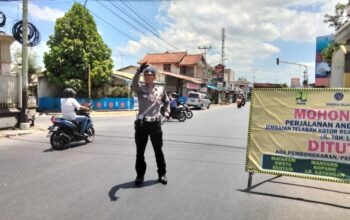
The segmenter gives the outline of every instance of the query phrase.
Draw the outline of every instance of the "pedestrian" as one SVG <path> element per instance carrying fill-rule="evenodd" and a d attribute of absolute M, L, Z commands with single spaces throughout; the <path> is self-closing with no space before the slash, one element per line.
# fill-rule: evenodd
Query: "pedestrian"
<path fill-rule="evenodd" d="M 146 164 L 144 156 L 145 150 L 148 140 L 148 136 L 150 136 L 156 158 L 158 177 L 159 182 L 163 184 L 167 184 L 166 169 L 166 165 L 164 155 L 162 150 L 163 142 L 160 110 L 162 102 L 165 110 L 165 116 L 169 117 L 170 110 L 169 103 L 169 99 L 164 89 L 155 87 L 154 82 L 156 78 L 157 69 L 153 66 L 150 66 L 144 63 L 138 69 L 133 79 L 132 89 L 136 94 L 138 98 L 139 110 L 135 124 L 136 159 L 135 169 L 136 169 L 137 176 L 135 180 L 135 186 L 140 186 L 143 182 L 146 169 Z M 139 81 L 141 73 L 143 73 L 145 85 L 141 85 Z"/>

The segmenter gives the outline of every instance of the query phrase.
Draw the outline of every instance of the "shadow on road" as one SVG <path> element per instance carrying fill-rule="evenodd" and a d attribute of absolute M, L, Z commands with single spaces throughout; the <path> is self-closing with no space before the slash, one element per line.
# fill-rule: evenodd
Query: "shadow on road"
<path fill-rule="evenodd" d="M 349 209 L 350 209 L 350 206 L 347 206 L 339 205 L 331 203 L 319 201 L 307 199 L 295 197 L 280 195 L 267 193 L 259 192 L 252 192 L 251 190 L 250 194 L 254 194 L 258 195 L 274 197 L 287 199 L 306 202 L 317 204 L 319 204 L 326 205 L 338 208 Z M 242 192 L 246 192 L 245 190 Z"/>
<path fill-rule="evenodd" d="M 209 146 L 221 147 L 230 148 L 238 149 L 242 150 L 246 150 L 246 148 L 245 146 L 241 146 L 227 145 L 220 144 L 214 143 L 216 144 L 210 143 L 199 142 L 191 141 L 187 141 L 171 139 L 163 139 L 164 142 L 182 143 L 185 144 L 193 144 Z M 97 135 L 95 136 L 102 137 L 119 138 L 130 139 L 134 139 L 134 137 L 119 136 L 115 135 Z"/>
<path fill-rule="evenodd" d="M 350 206 L 345 206 L 331 203 L 313 200 L 303 198 L 288 196 L 283 195 L 260 192 L 248 191 L 248 189 L 238 189 L 238 191 L 257 195 L 274 197 L 293 200 L 307 202 L 317 204 L 326 205 L 338 208 L 346 209 L 350 209 Z M 346 192 L 344 192 L 328 189 L 317 187 L 310 186 L 298 184 L 275 181 L 274 180 L 281 177 L 282 176 L 276 176 L 271 178 L 251 186 L 251 190 L 265 183 L 285 184 L 288 185 L 303 187 L 326 191 L 339 193 L 344 194 L 350 194 L 350 193 Z"/>
<path fill-rule="evenodd" d="M 65 149 L 60 150 L 56 150 L 51 147 L 51 148 L 43 150 L 44 153 L 48 152 L 57 151 L 61 151 L 68 150 L 68 149 L 77 147 L 82 146 L 88 144 L 84 141 L 85 142 L 79 141 L 81 142 L 75 142 L 71 143 L 64 148 Z"/>
<path fill-rule="evenodd" d="M 144 181 L 142 185 L 138 186 L 135 186 L 134 181 L 132 181 L 117 185 L 111 188 L 108 194 L 109 197 L 111 201 L 116 201 L 121 197 L 117 197 L 116 194 L 119 189 L 126 189 L 141 188 L 149 186 L 156 184 L 160 183 L 159 182 L 158 180 L 146 180 L 148 181 Z"/>
<path fill-rule="evenodd" d="M 337 193 L 350 195 L 350 193 L 348 192 L 344 192 L 336 190 L 329 189 L 318 187 L 303 185 L 299 184 L 289 183 L 278 181 L 270 181 L 271 183 L 282 184 L 294 186 L 298 186 L 308 188 L 320 190 L 331 192 L 333 192 Z"/>

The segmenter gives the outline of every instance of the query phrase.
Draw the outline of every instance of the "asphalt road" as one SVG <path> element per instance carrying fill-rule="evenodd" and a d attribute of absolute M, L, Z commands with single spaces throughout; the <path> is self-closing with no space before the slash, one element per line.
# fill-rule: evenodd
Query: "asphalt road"
<path fill-rule="evenodd" d="M 244 172 L 247 137 L 249 108 L 238 109 L 232 105 L 200 111 L 194 111 L 194 118 L 181 123 L 177 121 L 168 122 L 163 125 L 164 141 L 164 150 L 167 166 L 168 185 L 163 185 L 157 182 L 156 164 L 152 147 L 149 142 L 146 152 L 147 170 L 143 187 L 135 188 L 133 182 L 136 176 L 134 168 L 135 150 L 132 113 L 122 116 L 103 114 L 94 117 L 95 127 L 97 134 L 95 141 L 90 144 L 75 144 L 65 151 L 55 151 L 51 149 L 45 132 L 0 139 L 0 219 L 75 219 L 91 219 L 146 220 L 163 219 L 186 220 L 279 219 L 347 219 L 350 213 L 350 185 L 260 174 L 255 174 L 253 180 L 253 189 L 251 193 L 245 192 L 248 175 Z M 49 116 L 40 116 L 36 122 L 45 126 L 49 124 Z"/>

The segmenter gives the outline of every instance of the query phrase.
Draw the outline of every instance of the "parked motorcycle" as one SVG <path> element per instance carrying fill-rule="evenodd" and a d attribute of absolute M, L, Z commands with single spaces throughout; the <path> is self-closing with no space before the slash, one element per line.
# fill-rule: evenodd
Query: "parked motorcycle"
<path fill-rule="evenodd" d="M 80 134 L 80 128 L 77 122 L 73 121 L 70 121 L 60 117 L 58 118 L 52 116 L 51 120 L 53 125 L 48 128 L 49 132 L 47 137 L 50 137 L 50 143 L 52 147 L 56 150 L 64 150 L 69 143 L 74 142 L 85 140 L 87 143 L 91 143 L 94 139 L 95 135 L 95 131 L 93 125 L 93 121 L 88 112 L 78 111 L 77 114 L 82 115 L 88 117 L 87 127 L 85 133 L 89 135 L 87 137 Z"/>
<path fill-rule="evenodd" d="M 187 106 L 189 105 L 183 104 L 179 105 L 178 108 L 179 110 L 183 110 L 185 112 L 186 116 L 186 118 L 191 119 L 193 117 L 193 113 L 189 107 Z"/>

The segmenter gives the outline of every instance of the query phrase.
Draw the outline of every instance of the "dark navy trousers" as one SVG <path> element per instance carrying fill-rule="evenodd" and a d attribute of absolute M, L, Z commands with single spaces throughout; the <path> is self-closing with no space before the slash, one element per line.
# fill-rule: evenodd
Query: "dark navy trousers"
<path fill-rule="evenodd" d="M 163 137 L 161 126 L 161 122 L 147 122 L 139 120 L 135 120 L 135 131 L 136 153 L 136 163 L 135 167 L 138 177 L 144 176 L 146 169 L 146 164 L 144 155 L 146 147 L 148 141 L 148 137 L 150 137 L 153 147 L 157 164 L 158 169 L 157 171 L 159 176 L 165 175 L 166 171 L 166 165 L 164 155 L 162 150 L 163 142 L 162 135 Z"/>

